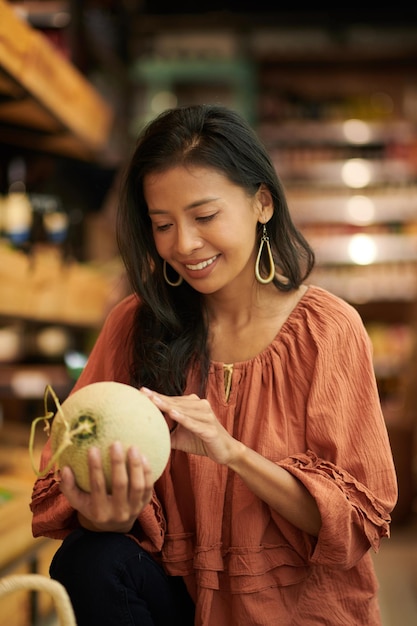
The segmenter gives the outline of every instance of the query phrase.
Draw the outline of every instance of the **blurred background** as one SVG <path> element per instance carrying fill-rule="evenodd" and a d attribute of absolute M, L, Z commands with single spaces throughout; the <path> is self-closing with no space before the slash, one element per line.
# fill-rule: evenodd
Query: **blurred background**
<path fill-rule="evenodd" d="M 417 311 L 417 8 L 399 3 L 384 9 L 287 5 L 272 10 L 269 2 L 205 1 L 59 0 L 0 2 L 0 576 L 10 572 L 45 571 L 57 543 L 31 538 L 28 496 L 34 475 L 27 452 L 31 421 L 44 413 L 44 386 L 50 383 L 61 400 L 66 396 L 79 374 L 109 309 L 129 292 L 116 246 L 115 223 L 120 175 L 143 125 L 167 107 L 198 102 L 217 102 L 237 109 L 249 120 L 267 146 L 285 186 L 294 219 L 316 251 L 318 265 L 310 279 L 350 302 L 361 314 L 374 346 L 374 365 L 398 474 L 400 497 L 393 515 L 393 537 L 376 557 L 384 611 L 384 626 L 406 626 L 417 623 L 417 541 L 416 537 Z M 0 602 L 0 626 L 44 624 L 51 612 L 51 602 L 38 594 L 21 593 Z M 45 440 L 45 433 L 35 433 L 35 456 Z"/>

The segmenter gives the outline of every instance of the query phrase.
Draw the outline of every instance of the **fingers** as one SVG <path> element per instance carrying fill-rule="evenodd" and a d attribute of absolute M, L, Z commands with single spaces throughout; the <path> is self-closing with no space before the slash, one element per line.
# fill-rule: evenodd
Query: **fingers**
<path fill-rule="evenodd" d="M 60 486 L 69 489 L 73 488 L 75 485 L 75 478 L 73 473 L 70 467 L 66 466 L 61 469 L 60 474 Z"/>
<path fill-rule="evenodd" d="M 102 458 L 100 449 L 94 446 L 89 448 L 87 456 L 89 470 L 90 492 L 94 495 L 98 494 L 103 495 L 106 493 L 106 481 L 103 466 Z"/>
<path fill-rule="evenodd" d="M 111 478 L 111 493 L 120 491 L 126 494 L 128 485 L 128 474 L 126 466 L 125 453 L 123 446 L 120 442 L 115 442 L 110 446 L 109 451 L 110 468 Z"/>
<path fill-rule="evenodd" d="M 60 470 L 60 481 L 59 486 L 62 493 L 66 496 L 68 500 L 72 503 L 72 498 L 75 497 L 76 493 L 78 489 L 75 482 L 75 478 L 73 472 L 67 465 Z"/>
<path fill-rule="evenodd" d="M 142 387 L 141 389 L 158 408 L 176 421 L 180 418 L 189 414 L 199 414 L 203 401 L 196 394 L 192 394 L 184 396 L 167 396 Z"/>
<path fill-rule="evenodd" d="M 89 493 L 83 491 L 78 488 L 74 475 L 69 467 L 63 468 L 61 472 L 61 491 L 67 498 L 72 506 L 87 519 L 104 529 L 115 530 L 124 530 L 131 526 L 138 515 L 151 498 L 153 489 L 153 481 L 151 468 L 135 447 L 130 448 L 126 453 L 121 443 L 117 442 L 110 446 L 108 453 L 108 462 L 103 462 L 100 450 L 94 446 L 88 450 L 88 461 L 90 484 L 90 489 Z M 108 466 L 110 475 L 107 486 L 104 469 L 104 465 Z"/>
<path fill-rule="evenodd" d="M 127 465 L 129 476 L 129 500 L 132 508 L 143 507 L 143 505 L 149 502 L 151 498 L 153 487 L 153 476 L 151 468 L 146 458 L 141 455 L 136 447 L 132 447 L 128 450 L 127 457 Z"/>
<path fill-rule="evenodd" d="M 136 509 L 139 505 L 149 500 L 153 485 L 151 469 L 145 458 L 141 455 L 136 447 L 130 447 L 126 454 L 121 444 L 116 443 L 111 446 L 109 453 L 111 462 L 112 486 L 112 494 L 115 506 L 123 507 L 128 503 L 130 508 Z"/>
<path fill-rule="evenodd" d="M 164 411 L 169 410 L 169 402 L 170 398 L 157 393 L 147 388 L 143 387 L 140 390 L 159 408 Z"/>

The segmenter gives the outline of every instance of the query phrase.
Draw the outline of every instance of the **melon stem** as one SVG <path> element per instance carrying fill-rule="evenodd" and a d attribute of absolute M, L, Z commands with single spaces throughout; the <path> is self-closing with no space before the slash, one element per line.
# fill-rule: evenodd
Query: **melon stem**
<path fill-rule="evenodd" d="M 91 434 L 91 423 L 88 424 L 84 422 L 79 423 L 77 427 L 71 430 L 70 425 L 63 411 L 59 400 L 51 385 L 46 385 L 44 393 L 44 415 L 36 418 L 32 421 L 29 442 L 29 452 L 32 468 L 35 474 L 39 477 L 45 476 L 52 468 L 64 450 L 68 447 L 73 444 L 73 439 L 80 434 Z M 36 466 L 34 456 L 34 444 L 37 425 L 41 421 L 45 422 L 44 430 L 49 436 L 51 428 L 50 420 L 57 414 L 48 410 L 48 400 L 49 394 L 52 396 L 55 406 L 61 417 L 65 428 L 61 444 L 59 446 L 44 469 L 39 471 Z"/>

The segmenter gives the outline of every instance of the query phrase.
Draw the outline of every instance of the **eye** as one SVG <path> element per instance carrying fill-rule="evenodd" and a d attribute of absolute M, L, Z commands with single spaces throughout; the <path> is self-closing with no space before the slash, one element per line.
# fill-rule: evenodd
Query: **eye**
<path fill-rule="evenodd" d="M 161 225 L 154 224 L 153 227 L 154 231 L 160 232 L 164 232 L 168 230 L 171 226 L 171 224 L 159 224 Z"/>
<path fill-rule="evenodd" d="M 196 221 L 203 222 L 209 222 L 214 219 L 217 215 L 217 213 L 215 213 L 208 215 L 200 216 L 196 218 Z"/>

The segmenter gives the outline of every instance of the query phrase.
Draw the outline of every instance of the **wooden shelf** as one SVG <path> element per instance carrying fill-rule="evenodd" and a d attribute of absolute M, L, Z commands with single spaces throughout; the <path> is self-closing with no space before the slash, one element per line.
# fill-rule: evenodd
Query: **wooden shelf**
<path fill-rule="evenodd" d="M 297 119 L 295 120 L 286 120 L 282 123 L 278 122 L 264 122 L 259 125 L 258 132 L 267 144 L 273 148 L 275 144 L 294 146 L 301 145 L 306 146 L 311 145 L 315 147 L 323 145 L 338 146 L 366 146 L 378 144 L 385 144 L 389 142 L 408 144 L 412 142 L 416 131 L 416 125 L 409 120 L 399 119 L 391 119 L 375 121 L 369 120 L 359 120 L 367 129 L 366 139 L 354 143 L 348 134 L 350 120 L 327 120 Z"/>
<path fill-rule="evenodd" d="M 24 400 L 32 399 L 35 400 L 43 400 L 45 388 L 48 384 L 52 386 L 58 397 L 66 397 L 70 391 L 74 384 L 74 380 L 71 379 L 64 365 L 57 364 L 53 365 L 30 364 L 32 365 L 17 364 L 15 365 L 3 365 L 0 369 L 0 398 L 12 398 Z"/>
<path fill-rule="evenodd" d="M 383 235 L 373 234 L 367 235 L 361 234 L 373 247 L 374 257 L 368 262 L 363 264 L 374 263 L 413 261 L 417 261 L 417 237 L 414 235 L 405 235 L 389 234 Z M 350 247 L 354 242 L 357 235 L 345 235 L 318 237 L 311 235 L 308 240 L 316 252 L 318 264 L 354 264 Z M 362 246 L 366 245 L 361 242 Z"/>
<path fill-rule="evenodd" d="M 122 269 L 119 263 L 105 266 L 78 262 L 74 260 L 66 261 L 59 251 L 50 246 L 41 246 L 30 255 L 15 249 L 0 241 L 0 315 L 22 319 L 28 319 L 51 323 L 69 324 L 74 327 L 87 328 L 100 328 L 108 311 L 116 300 L 120 298 L 117 285 L 122 275 Z M 13 268 L 12 275 L 9 268 Z"/>
<path fill-rule="evenodd" d="M 338 189 L 316 188 L 300 189 L 288 187 L 287 191 L 293 215 L 299 225 L 330 223 L 335 224 L 354 224 L 363 226 L 374 224 L 414 222 L 417 214 L 417 185 L 413 183 L 409 185 L 399 185 L 395 187 L 388 187 L 357 189 Z M 358 201 L 358 195 L 360 201 L 365 195 L 367 204 L 372 209 L 367 220 L 362 207 L 360 214 L 361 220 L 356 215 L 356 221 L 352 216 L 351 205 Z"/>
<path fill-rule="evenodd" d="M 87 160 L 95 160 L 108 143 L 113 121 L 113 110 L 87 80 L 53 45 L 40 31 L 36 31 L 18 16 L 8 2 L 0 1 L 0 142 Z"/>

